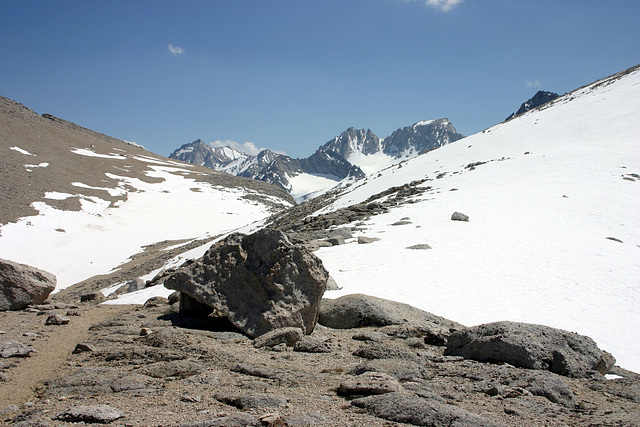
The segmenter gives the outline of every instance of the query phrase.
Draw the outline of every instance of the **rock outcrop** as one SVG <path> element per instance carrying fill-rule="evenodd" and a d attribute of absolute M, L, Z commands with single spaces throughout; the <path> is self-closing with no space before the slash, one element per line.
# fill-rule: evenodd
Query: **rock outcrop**
<path fill-rule="evenodd" d="M 422 328 L 426 332 L 449 334 L 450 329 L 464 328 L 462 325 L 416 308 L 409 305 L 362 294 L 353 294 L 334 299 L 322 299 L 320 306 L 320 315 L 319 322 L 325 326 L 338 329 L 346 329 L 367 326 L 376 326 L 403 325 L 410 324 L 415 327 Z"/>
<path fill-rule="evenodd" d="M 503 321 L 481 325 L 456 331 L 449 338 L 445 354 L 459 356 L 483 362 L 505 362 L 517 367 L 550 371 L 557 374 L 576 378 L 587 377 L 595 371 L 605 375 L 616 362 L 612 355 L 599 349 L 591 338 L 576 333 L 541 325 Z"/>
<path fill-rule="evenodd" d="M 215 315 L 226 317 L 237 327 L 250 336 L 257 337 L 275 329 L 290 327 L 301 328 L 306 335 L 312 332 L 318 319 L 319 303 L 325 291 L 329 276 L 320 259 L 303 246 L 292 244 L 286 235 L 279 230 L 263 229 L 251 235 L 233 234 L 211 247 L 201 259 L 189 262 L 167 276 L 164 284 L 167 288 L 176 290 L 199 302 L 212 308 Z"/>
<path fill-rule="evenodd" d="M 56 277 L 52 274 L 30 266 L 6 260 L 0 259 L 0 311 L 13 310 L 20 310 L 30 305 L 39 304 L 43 303 L 55 288 L 56 284 Z"/>

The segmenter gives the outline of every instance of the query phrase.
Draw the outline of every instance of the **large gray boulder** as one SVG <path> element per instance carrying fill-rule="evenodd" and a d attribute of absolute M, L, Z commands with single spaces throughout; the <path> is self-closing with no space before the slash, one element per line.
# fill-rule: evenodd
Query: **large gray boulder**
<path fill-rule="evenodd" d="M 210 248 L 202 258 L 185 264 L 167 277 L 164 283 L 165 287 L 176 290 L 197 301 L 213 308 L 214 315 L 225 316 L 237 327 L 250 336 L 257 337 L 275 329 L 290 327 L 301 328 L 306 335 L 312 332 L 318 319 L 319 303 L 325 291 L 329 276 L 320 259 L 303 246 L 292 244 L 286 235 L 279 230 L 263 229 L 251 235 L 233 234 Z"/>
<path fill-rule="evenodd" d="M 323 299 L 320 304 L 320 310 L 319 323 L 325 326 L 336 329 L 348 329 L 366 326 L 413 325 L 420 328 L 423 336 L 426 332 L 448 335 L 450 330 L 465 327 L 457 323 L 424 311 L 406 304 L 366 295 L 362 294 L 352 294 L 335 299 Z"/>
<path fill-rule="evenodd" d="M 20 310 L 25 308 L 30 305 L 38 304 L 42 304 L 56 287 L 56 277 L 52 274 L 27 265 L 22 264 L 7 260 L 0 259 L 0 311 L 13 310 Z"/>
<path fill-rule="evenodd" d="M 548 371 L 565 376 L 578 378 L 590 376 L 594 371 L 605 375 L 616 361 L 611 354 L 599 349 L 591 338 L 576 333 L 541 325 L 503 321 L 476 326 L 457 331 L 449 337 L 445 355 L 459 356 L 483 362 L 505 362 L 517 367 Z"/>

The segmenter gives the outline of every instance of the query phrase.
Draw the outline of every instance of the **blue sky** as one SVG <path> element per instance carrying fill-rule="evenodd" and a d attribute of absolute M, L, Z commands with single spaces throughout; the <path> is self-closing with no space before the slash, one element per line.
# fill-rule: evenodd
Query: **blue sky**
<path fill-rule="evenodd" d="M 73 1 L 0 0 L 0 95 L 16 100 L 40 113 L 49 113 L 112 136 L 140 143 L 153 152 L 166 155 L 183 144 L 200 138 L 207 142 L 227 140 L 283 151 L 294 157 L 307 157 L 318 147 L 351 126 L 369 129 L 384 138 L 395 129 L 428 119 L 446 117 L 466 136 L 500 122 L 539 89 L 563 93 L 640 63 L 640 2 L 636 0 L 305 0 Z"/>

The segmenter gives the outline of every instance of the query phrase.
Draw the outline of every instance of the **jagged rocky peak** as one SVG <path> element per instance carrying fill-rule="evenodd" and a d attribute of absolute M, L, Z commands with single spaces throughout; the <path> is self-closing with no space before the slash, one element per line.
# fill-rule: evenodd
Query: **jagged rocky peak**
<path fill-rule="evenodd" d="M 384 139 L 382 144 L 384 153 L 396 157 L 413 157 L 440 147 L 449 143 L 463 138 L 464 136 L 458 133 L 452 123 L 446 118 L 421 121 L 412 125 L 401 128 L 395 131 L 388 137 Z"/>
<path fill-rule="evenodd" d="M 190 143 L 185 144 L 169 155 L 169 158 L 175 159 L 202 166 L 208 167 L 217 170 L 236 160 L 248 158 L 250 156 L 229 146 L 217 147 L 213 147 L 209 144 L 204 143 L 200 138 Z"/>
<path fill-rule="evenodd" d="M 515 117 L 549 102 L 559 97 L 556 93 L 544 91 L 538 91 L 534 96 L 522 104 L 521 105 L 517 112 L 513 113 L 505 119 L 509 120 Z"/>
<path fill-rule="evenodd" d="M 366 155 L 374 154 L 380 150 L 380 138 L 368 129 L 357 129 L 350 127 L 344 132 L 323 145 L 319 150 L 326 152 L 331 151 L 341 156 L 346 159 L 355 152 L 360 152 Z"/>

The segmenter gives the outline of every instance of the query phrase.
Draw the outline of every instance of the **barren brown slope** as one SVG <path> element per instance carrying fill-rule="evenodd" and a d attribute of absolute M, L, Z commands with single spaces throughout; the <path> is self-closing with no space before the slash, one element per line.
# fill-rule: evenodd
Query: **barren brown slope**
<path fill-rule="evenodd" d="M 292 202 L 290 196 L 276 186 L 253 180 L 235 177 L 153 154 L 143 148 L 79 126 L 67 121 L 45 114 L 41 115 L 14 101 L 0 96 L 0 198 L 0 224 L 15 222 L 18 218 L 38 214 L 31 204 L 37 201 L 44 201 L 45 192 L 57 192 L 77 195 L 63 200 L 46 199 L 46 203 L 60 209 L 80 209 L 80 196 L 95 196 L 114 202 L 127 196 L 114 196 L 103 190 L 86 187 L 116 188 L 121 181 L 106 174 L 111 174 L 122 177 L 133 177 L 148 182 L 162 182 L 147 175 L 154 161 L 164 163 L 171 162 L 178 169 L 175 173 L 227 187 L 247 187 L 259 193 L 271 195 Z M 75 153 L 76 149 L 89 150 L 104 157 L 88 156 Z M 78 187 L 72 183 L 82 183 L 84 187 Z"/>

